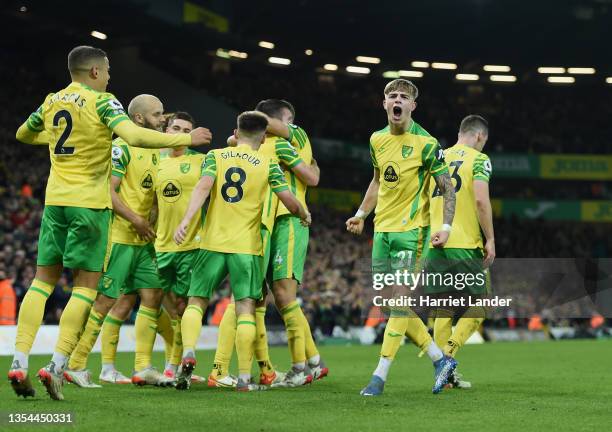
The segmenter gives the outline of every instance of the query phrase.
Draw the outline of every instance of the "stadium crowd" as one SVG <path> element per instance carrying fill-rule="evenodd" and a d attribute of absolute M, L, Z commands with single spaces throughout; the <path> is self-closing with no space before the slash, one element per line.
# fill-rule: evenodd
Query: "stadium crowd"
<path fill-rule="evenodd" d="M 463 117 L 476 112 L 486 117 L 494 127 L 495 142 L 488 151 L 515 153 L 570 153 L 593 154 L 606 152 L 606 143 L 612 141 L 612 129 L 603 127 L 612 113 L 612 103 L 601 88 L 601 83 L 559 88 L 539 81 L 532 75 L 524 84 L 508 85 L 453 82 L 454 73 L 425 70 L 425 79 L 414 81 L 420 88 L 416 116 L 421 124 L 440 140 L 443 147 L 454 144 L 457 133 L 457 126 Z M 296 106 L 298 123 L 304 125 L 311 136 L 366 142 L 376 125 L 385 126 L 381 108 L 384 80 L 382 76 L 347 76 L 343 73 L 315 72 L 315 66 L 299 68 L 277 68 L 253 62 L 233 62 L 213 57 L 201 57 L 188 62 L 184 56 L 176 56 L 160 65 L 194 85 L 205 89 L 213 95 L 240 109 L 254 107 L 259 100 L 274 97 L 288 99 Z M 157 46 L 145 51 L 147 58 L 155 59 L 163 55 L 163 48 Z M 195 62 L 200 67 L 185 69 Z M 184 53 L 187 58 L 194 53 Z"/>
<path fill-rule="evenodd" d="M 0 82 L 12 82 L 17 74 L 23 84 L 19 87 L 3 86 L 0 101 L 0 280 L 8 281 L 19 304 L 34 276 L 36 265 L 36 248 L 49 163 L 47 149 L 17 144 L 14 135 L 16 129 L 49 88 L 47 79 L 42 77 L 36 68 L 0 68 Z M 443 137 L 454 138 L 457 121 L 475 103 L 488 108 L 480 110 L 496 125 L 494 149 L 508 151 L 561 151 L 559 141 L 565 149 L 584 152 L 596 152 L 598 144 L 607 140 L 602 136 L 592 137 L 595 123 L 611 113 L 611 104 L 607 102 L 584 121 L 559 121 L 567 116 L 584 112 L 575 105 L 570 109 L 563 93 L 540 89 L 533 92 L 528 103 L 510 90 L 501 88 L 493 95 L 455 89 L 442 97 L 446 90 L 429 91 L 420 97 L 419 120 Z M 301 296 L 309 320 L 324 334 L 332 334 L 334 327 L 362 326 L 369 309 L 363 294 L 372 288 L 365 260 L 370 256 L 371 236 L 354 237 L 345 231 L 344 222 L 348 215 L 328 208 L 314 208 L 310 243 Z M 261 96 L 256 89 L 261 89 L 265 79 L 266 95 L 280 95 L 296 102 L 299 122 L 305 124 L 311 136 L 325 136 L 356 140 L 367 138 L 373 124 L 380 120 L 379 104 L 381 83 L 377 81 L 343 78 L 332 81 L 303 77 L 301 86 L 289 86 L 295 80 L 271 79 L 253 71 L 233 69 L 231 74 L 217 71 L 205 81 L 236 106 L 252 106 Z M 543 222 L 538 220 L 499 219 L 495 221 L 498 257 L 607 257 L 612 253 L 612 238 L 605 235 L 605 227 L 592 224 Z M 70 295 L 71 280 L 63 277 L 47 303 L 45 323 L 57 323 L 62 310 Z M 571 141 L 557 139 L 558 135 L 572 137 Z M 546 104 L 548 110 L 539 110 L 538 103 Z M 346 118 L 350 108 L 350 118 L 359 118 L 358 123 Z M 326 110 L 318 109 L 324 99 Z M 530 130 L 547 131 L 535 135 Z M 581 128 L 581 134 L 574 133 L 577 126 Z M 598 128 L 598 134 L 610 130 Z M 503 97 L 505 103 L 495 103 Z M 497 317 L 501 323 L 505 317 Z"/>

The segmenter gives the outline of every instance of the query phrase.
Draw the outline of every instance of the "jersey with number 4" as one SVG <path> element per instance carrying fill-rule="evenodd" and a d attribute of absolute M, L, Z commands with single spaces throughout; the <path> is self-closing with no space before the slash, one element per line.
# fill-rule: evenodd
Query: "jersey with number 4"
<path fill-rule="evenodd" d="M 217 252 L 262 255 L 261 225 L 264 203 L 267 198 L 268 186 L 274 193 L 289 189 L 282 172 L 277 162 L 245 145 L 239 146 L 212 150 L 207 154 L 202 171 L 202 176 L 210 176 L 215 179 L 212 187 L 208 209 L 203 229 L 200 248 Z"/>
<path fill-rule="evenodd" d="M 98 92 L 83 84 L 72 82 L 69 86 L 55 93 L 49 94 L 41 106 L 29 116 L 26 124 L 30 130 L 39 132 L 46 130 L 49 136 L 49 147 L 51 166 L 46 192 L 45 205 L 81 207 L 95 209 L 112 208 L 110 191 L 111 155 L 111 143 L 112 129 L 120 122 L 128 119 L 122 106 L 112 94 Z"/>
<path fill-rule="evenodd" d="M 492 166 L 488 156 L 470 147 L 463 145 L 454 145 L 444 151 L 456 195 L 456 209 L 453 221 L 451 234 L 444 248 L 463 248 L 467 249 L 482 248 L 483 244 L 474 196 L 473 181 L 478 180 L 488 182 L 492 173 Z M 439 189 L 434 183 L 430 188 L 430 211 L 432 232 L 438 231 L 441 227 L 443 216 L 443 199 Z"/>

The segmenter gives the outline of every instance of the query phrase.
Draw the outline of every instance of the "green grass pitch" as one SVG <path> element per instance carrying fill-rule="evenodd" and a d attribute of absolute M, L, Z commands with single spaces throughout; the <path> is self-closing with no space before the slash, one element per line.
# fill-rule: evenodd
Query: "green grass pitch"
<path fill-rule="evenodd" d="M 51 401 L 40 384 L 36 382 L 37 397 L 27 400 L 17 399 L 6 380 L 0 384 L 0 412 L 5 418 L 9 412 L 73 412 L 76 424 L 71 427 L 47 426 L 2 426 L 3 430 L 170 431 L 206 430 L 231 431 L 367 431 L 448 431 L 579 431 L 608 430 L 610 419 L 610 361 L 612 354 L 612 341 L 565 341 L 537 343 L 500 343 L 465 347 L 459 354 L 460 370 L 474 387 L 468 390 L 446 390 L 440 395 L 431 395 L 432 367 L 427 357 L 418 358 L 414 346 L 403 346 L 392 368 L 383 397 L 363 398 L 358 392 L 367 382 L 377 362 L 379 346 L 322 346 L 321 352 L 330 368 L 330 376 L 304 388 L 270 390 L 265 392 L 244 394 L 227 389 L 210 389 L 202 385 L 194 385 L 189 392 L 149 387 L 105 386 L 100 389 L 80 389 L 66 384 L 64 402 Z M 289 366 L 288 348 L 275 348 L 271 350 L 272 358 L 282 370 Z M 195 372 L 207 376 L 212 362 L 212 351 L 198 353 L 199 364 Z M 127 353 L 118 356 L 118 367 L 126 374 L 132 370 L 133 354 Z M 35 373 L 51 356 L 36 356 L 30 359 L 30 372 Z M 93 354 L 90 365 L 96 379 L 99 372 L 99 354 Z M 2 373 L 8 370 L 10 358 L 0 357 Z M 162 365 L 163 354 L 156 353 L 156 364 Z"/>

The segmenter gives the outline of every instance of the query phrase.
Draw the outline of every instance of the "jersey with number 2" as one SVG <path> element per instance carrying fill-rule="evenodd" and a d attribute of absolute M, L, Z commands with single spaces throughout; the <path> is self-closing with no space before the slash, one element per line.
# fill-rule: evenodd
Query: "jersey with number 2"
<path fill-rule="evenodd" d="M 110 189 L 112 130 L 117 124 L 128 119 L 122 106 L 112 94 L 98 92 L 83 84 L 72 82 L 69 86 L 55 93 L 49 94 L 41 106 L 29 116 L 26 125 L 30 130 L 38 132 L 46 130 L 49 137 L 49 148 L 51 168 L 46 191 L 45 205 L 80 207 L 95 209 L 112 208 Z"/>

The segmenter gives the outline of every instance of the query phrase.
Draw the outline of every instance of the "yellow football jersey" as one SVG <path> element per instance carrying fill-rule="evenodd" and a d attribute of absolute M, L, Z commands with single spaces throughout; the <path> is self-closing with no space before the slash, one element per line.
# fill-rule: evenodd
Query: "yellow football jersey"
<path fill-rule="evenodd" d="M 182 156 L 172 157 L 168 155 L 162 156 L 157 174 L 156 191 L 158 207 L 157 237 L 155 243 L 155 249 L 159 252 L 177 252 L 198 249 L 201 236 L 200 231 L 202 227 L 201 215 L 190 225 L 186 239 L 181 245 L 177 245 L 172 238 L 176 228 L 180 223 L 187 209 L 192 192 L 198 182 L 205 155 L 188 149 Z"/>
<path fill-rule="evenodd" d="M 448 164 L 456 195 L 456 209 L 453 221 L 451 234 L 444 248 L 464 248 L 469 249 L 482 248 L 483 244 L 474 197 L 473 180 L 482 180 L 488 182 L 492 173 L 492 166 L 488 156 L 470 147 L 462 145 L 454 145 L 444 151 L 446 163 Z M 438 188 L 433 183 L 430 187 L 430 211 L 432 232 L 439 231 L 443 222 L 443 199 Z"/>
<path fill-rule="evenodd" d="M 215 179 L 211 192 L 207 214 L 205 219 L 200 248 L 217 252 L 262 255 L 262 245 L 261 234 L 262 214 L 268 186 L 274 193 L 289 189 L 280 168 L 274 160 L 267 158 L 261 153 L 253 150 L 246 144 L 235 147 L 211 150 L 207 155 L 201 176 L 210 176 Z"/>
<path fill-rule="evenodd" d="M 272 135 L 266 137 L 258 152 L 278 163 L 290 170 L 292 168 L 296 166 L 303 161 L 293 146 L 286 139 Z M 272 232 L 279 205 L 278 199 L 271 189 L 267 191 L 262 217 L 262 224 L 266 227 L 269 232 Z M 284 210 L 284 205 L 280 204 Z M 303 201 L 304 209 L 306 207 Z"/>
<path fill-rule="evenodd" d="M 153 205 L 157 172 L 160 156 L 158 149 L 146 149 L 129 146 L 124 140 L 118 138 L 113 141 L 112 156 L 112 176 L 123 177 L 118 193 L 123 203 L 135 213 L 144 218 L 148 219 Z M 112 242 L 131 245 L 140 245 L 147 243 L 140 238 L 130 222 L 115 213 L 112 225 Z"/>
<path fill-rule="evenodd" d="M 284 149 L 281 150 L 277 149 L 277 153 L 280 161 L 289 168 L 285 170 L 285 177 L 291 191 L 306 210 L 308 208 L 306 202 L 306 195 L 307 187 L 290 169 L 303 161 L 305 164 L 310 165 L 313 159 L 311 144 L 308 137 L 303 129 L 295 125 L 289 124 L 289 130 L 291 135 L 288 141 L 290 145 L 284 145 Z M 276 214 L 276 217 L 290 213 L 283 204 L 279 202 Z M 280 156 L 282 154 L 292 161 L 287 164 Z"/>
<path fill-rule="evenodd" d="M 55 93 L 49 94 L 39 108 L 29 116 L 26 125 L 32 131 L 47 131 L 49 138 L 49 148 L 51 167 L 46 189 L 45 204 L 50 205 L 78 207 L 97 209 L 112 208 L 110 188 L 112 129 L 120 122 L 128 119 L 121 104 L 112 94 L 98 92 L 83 84 L 72 82 L 69 86 Z"/>
<path fill-rule="evenodd" d="M 380 184 L 374 222 L 376 232 L 403 232 L 428 225 L 423 209 L 427 204 L 423 190 L 429 180 L 429 176 L 437 176 L 448 171 L 444 162 L 443 153 L 436 139 L 427 133 L 423 128 L 413 121 L 411 127 L 401 135 L 391 135 L 388 127 L 372 134 L 370 141 L 370 150 L 373 167 L 380 170 Z"/>

